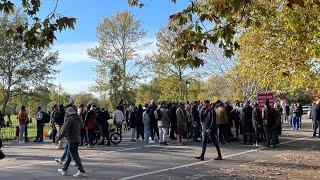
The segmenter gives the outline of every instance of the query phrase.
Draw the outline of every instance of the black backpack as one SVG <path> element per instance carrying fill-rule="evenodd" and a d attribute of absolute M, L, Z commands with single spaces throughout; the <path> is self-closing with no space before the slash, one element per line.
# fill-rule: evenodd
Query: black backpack
<path fill-rule="evenodd" d="M 48 113 L 44 112 L 42 112 L 43 114 L 43 119 L 44 123 L 49 123 L 50 121 L 50 117 Z"/>

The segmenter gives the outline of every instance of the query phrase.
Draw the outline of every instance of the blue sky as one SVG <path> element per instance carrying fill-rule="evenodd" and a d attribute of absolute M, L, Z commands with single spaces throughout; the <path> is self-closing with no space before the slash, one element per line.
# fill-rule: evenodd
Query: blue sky
<path fill-rule="evenodd" d="M 147 34 L 144 40 L 150 42 L 154 42 L 155 40 L 155 35 L 160 28 L 165 25 L 170 15 L 186 7 L 188 0 L 177 0 L 177 4 L 173 4 L 170 0 L 144 0 L 148 3 L 143 9 L 129 7 L 126 0 L 59 0 L 57 12 L 67 16 L 71 16 L 77 18 L 77 22 L 75 30 L 70 30 L 64 31 L 57 35 L 57 40 L 54 45 L 53 50 L 58 50 L 60 53 L 60 60 L 62 61 L 58 68 L 60 71 L 54 83 L 60 83 L 65 90 L 70 93 L 77 93 L 83 91 L 87 91 L 89 86 L 94 82 L 95 72 L 91 70 L 98 62 L 92 59 L 87 56 L 86 49 L 93 47 L 97 44 L 96 31 L 96 26 L 102 21 L 103 17 L 110 17 L 117 12 L 126 10 L 126 9 L 133 13 L 135 17 L 141 21 L 142 28 L 146 30 Z M 51 11 L 53 7 L 53 0 L 47 0 L 43 2 L 41 13 L 45 14 Z M 153 43 L 150 47 L 146 48 L 141 54 L 146 54 L 155 50 L 155 43 Z"/>

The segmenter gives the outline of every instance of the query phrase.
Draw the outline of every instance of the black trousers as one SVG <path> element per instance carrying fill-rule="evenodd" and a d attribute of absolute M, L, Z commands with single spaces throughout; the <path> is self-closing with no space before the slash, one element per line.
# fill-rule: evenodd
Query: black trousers
<path fill-rule="evenodd" d="M 137 132 L 137 138 L 138 140 L 141 135 L 141 137 L 144 141 L 144 127 L 143 123 L 139 124 L 138 124 L 136 128 Z"/>
<path fill-rule="evenodd" d="M 201 124 L 199 123 L 197 123 L 197 125 L 193 127 L 193 141 L 197 141 L 198 139 L 201 135 Z"/>
<path fill-rule="evenodd" d="M 155 136 L 156 134 L 159 140 L 159 131 L 158 126 L 156 121 L 154 122 L 150 122 L 150 127 L 151 139 L 154 140 Z"/>
<path fill-rule="evenodd" d="M 171 123 L 170 130 L 170 138 L 172 139 L 176 139 L 175 134 L 178 134 L 177 129 L 177 124 L 175 123 Z"/>
<path fill-rule="evenodd" d="M 210 139 L 213 143 L 213 144 L 215 147 L 217 151 L 218 157 L 222 157 L 220 149 L 218 142 L 218 140 L 215 135 L 210 134 L 206 132 L 203 132 L 202 147 L 201 157 L 204 157 L 206 152 L 207 145 Z"/>
<path fill-rule="evenodd" d="M 267 143 L 268 146 L 272 145 L 276 145 L 277 137 L 277 130 L 271 126 L 265 125 L 264 128 L 265 133 L 266 137 Z"/>
<path fill-rule="evenodd" d="M 43 141 L 43 135 L 44 123 L 40 121 L 37 121 L 37 133 L 36 140 Z"/>
<path fill-rule="evenodd" d="M 317 121 L 313 121 L 313 136 L 315 137 L 317 133 L 318 128 L 319 129 L 318 134 L 319 138 L 320 137 L 320 133 L 319 122 Z"/>

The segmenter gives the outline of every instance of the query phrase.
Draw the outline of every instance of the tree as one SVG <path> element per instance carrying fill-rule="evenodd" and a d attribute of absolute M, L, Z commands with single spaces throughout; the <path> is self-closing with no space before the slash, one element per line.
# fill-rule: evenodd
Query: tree
<path fill-rule="evenodd" d="M 74 94 L 72 97 L 73 101 L 75 105 L 79 105 L 81 104 L 88 105 L 90 103 L 98 104 L 98 100 L 93 94 L 84 92 L 82 92 L 80 93 Z"/>
<path fill-rule="evenodd" d="M 129 67 L 134 67 L 134 59 L 137 58 L 137 51 L 143 47 L 140 42 L 145 35 L 145 31 L 141 27 L 140 21 L 135 19 L 133 15 L 127 11 L 116 13 L 112 18 L 106 18 L 97 26 L 97 36 L 99 40 L 99 45 L 96 47 L 88 50 L 88 53 L 91 58 L 97 59 L 100 63 L 95 69 L 98 75 L 94 89 L 99 92 L 108 92 L 110 99 L 112 99 L 113 104 L 116 104 L 121 98 L 125 100 L 132 101 L 134 97 L 130 94 L 135 85 L 135 81 L 138 77 L 134 74 L 130 74 L 128 69 Z"/>
<path fill-rule="evenodd" d="M 250 87 L 251 94 L 255 94 L 260 91 L 269 91 L 278 92 L 282 94 L 296 94 L 302 91 L 309 92 L 319 84 L 319 71 L 313 67 L 319 67 L 319 63 L 315 63 L 314 59 L 319 58 L 319 43 L 314 39 L 318 39 L 319 33 L 319 28 L 318 11 L 310 4 L 305 4 L 304 7 L 295 7 L 295 12 L 292 12 L 291 9 L 285 8 L 274 10 L 280 6 L 280 2 L 269 5 L 269 18 L 260 21 L 260 28 L 252 27 L 247 29 L 240 37 L 238 41 L 242 48 L 237 53 L 238 60 L 234 71 L 237 78 L 238 85 L 238 89 Z"/>
<path fill-rule="evenodd" d="M 52 85 L 52 87 L 50 87 L 50 93 L 49 98 L 50 96 L 51 107 L 56 104 L 57 105 L 65 105 L 69 103 L 70 103 L 71 97 L 72 96 L 65 91 L 64 90 L 60 84 L 57 85 Z"/>
<path fill-rule="evenodd" d="M 259 27 L 261 24 L 261 20 L 269 18 L 270 13 L 274 12 L 283 7 L 289 10 L 294 14 L 301 14 L 300 8 L 305 9 L 311 7 L 318 11 L 320 10 L 320 0 L 289 0 L 285 1 L 279 0 L 272 0 L 268 1 L 260 0 L 253 1 L 249 0 L 213 0 L 209 1 L 201 0 L 190 0 L 190 4 L 182 11 L 170 16 L 170 21 L 177 21 L 179 26 L 192 23 L 192 27 L 185 30 L 175 39 L 175 44 L 177 48 L 174 54 L 178 57 L 184 57 L 185 62 L 184 63 L 193 67 L 197 67 L 203 64 L 203 60 L 196 56 L 192 56 L 192 51 L 196 50 L 199 52 L 206 52 L 208 48 L 208 44 L 219 44 L 219 47 L 223 48 L 224 52 L 227 57 L 232 57 L 235 51 L 240 48 L 240 46 L 235 38 L 242 30 L 251 27 Z M 143 7 L 144 4 L 142 0 L 128 0 L 129 5 Z M 270 5 L 275 3 L 281 4 L 275 9 L 269 9 Z M 174 32 L 177 28 L 173 26 L 171 28 Z M 175 4 L 176 0 L 170 0 Z M 295 22 L 290 20 L 293 24 Z"/>
<path fill-rule="evenodd" d="M 55 35 L 57 31 L 61 31 L 68 28 L 73 30 L 77 19 L 71 17 L 67 17 L 57 13 L 56 11 L 59 0 L 56 0 L 53 9 L 46 17 L 42 19 L 39 15 L 41 4 L 41 0 L 21 0 L 21 8 L 27 17 L 28 21 L 23 23 L 18 26 L 14 27 L 13 26 L 6 29 L 6 34 L 18 34 L 17 39 L 18 37 L 21 41 L 25 43 L 25 47 L 32 48 L 39 47 L 41 48 L 48 47 L 53 44 L 54 40 L 57 39 Z M 15 14 L 18 2 L 13 2 L 9 0 L 0 0 L 0 11 L 4 14 Z"/>
<path fill-rule="evenodd" d="M 58 58 L 58 52 L 50 53 L 48 48 L 27 48 L 19 37 L 20 35 L 16 33 L 12 34 L 8 34 L 6 30 L 18 27 L 26 22 L 22 15 L 17 13 L 13 17 L 6 15 L 2 16 L 0 20 L 1 29 L 0 32 L 0 81 L 3 94 L 2 106 L 2 111 L 5 112 L 7 104 L 12 97 L 20 96 L 27 93 L 31 89 L 37 86 L 42 85 L 46 83 L 51 79 L 52 79 L 52 75 L 56 73 L 55 66 L 59 63 Z"/>

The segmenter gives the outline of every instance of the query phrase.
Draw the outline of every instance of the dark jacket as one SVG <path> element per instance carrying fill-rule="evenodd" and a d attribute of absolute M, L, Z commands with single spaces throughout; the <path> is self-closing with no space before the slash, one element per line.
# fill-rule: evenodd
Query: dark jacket
<path fill-rule="evenodd" d="M 311 108 L 311 113 L 310 111 L 311 117 L 311 118 L 313 122 L 320 121 L 320 105 L 313 104 Z"/>
<path fill-rule="evenodd" d="M 143 108 L 138 108 L 137 113 L 137 125 L 139 125 L 139 126 L 143 125 L 143 112 L 144 112 Z"/>
<path fill-rule="evenodd" d="M 258 127 L 259 124 L 260 126 L 260 128 L 263 124 L 261 112 L 259 108 L 255 107 L 252 112 L 252 123 L 254 128 L 257 129 Z"/>
<path fill-rule="evenodd" d="M 99 111 L 96 111 L 94 114 L 94 121 L 100 124 L 101 125 L 106 125 L 106 119 L 104 118 L 106 118 L 103 112 Z"/>
<path fill-rule="evenodd" d="M 270 107 L 268 108 L 264 108 L 263 111 L 263 124 L 264 126 L 273 127 L 275 126 L 276 118 L 276 114 L 274 109 Z"/>
<path fill-rule="evenodd" d="M 253 132 L 252 116 L 252 112 L 253 110 L 251 106 L 250 105 L 246 105 L 242 110 L 242 117 L 241 119 L 243 127 L 243 131 L 244 133 L 248 133 Z"/>
<path fill-rule="evenodd" d="M 202 126 L 202 132 L 205 133 L 209 129 L 211 130 L 211 134 L 214 135 L 218 134 L 217 133 L 216 117 L 216 113 L 214 109 L 212 108 L 204 108 L 200 113 L 200 119 Z"/>
<path fill-rule="evenodd" d="M 70 107 L 71 108 L 68 108 L 66 115 L 65 123 L 62 128 L 61 138 L 62 137 L 66 137 L 68 141 L 73 142 L 80 142 L 81 140 L 81 135 L 80 137 L 81 132 L 82 124 L 80 117 L 76 114 L 78 113 Z"/>
<path fill-rule="evenodd" d="M 59 124 L 57 125 L 62 126 L 64 123 L 65 114 L 64 109 L 58 109 L 54 111 L 53 110 L 52 120 L 53 124 Z"/>
<path fill-rule="evenodd" d="M 137 120 L 138 122 L 137 115 L 137 111 L 131 111 L 129 114 L 129 122 L 130 128 L 135 128 L 137 125 Z"/>
<path fill-rule="evenodd" d="M 302 105 L 299 105 L 297 108 L 297 115 L 298 117 L 302 117 L 303 113 L 303 110 Z"/>
<path fill-rule="evenodd" d="M 199 123 L 200 123 L 200 115 L 196 105 L 193 105 L 191 109 L 191 111 L 194 123 L 193 121 L 194 126 L 195 125 Z"/>
<path fill-rule="evenodd" d="M 177 120 L 176 111 L 177 109 L 175 105 L 172 105 L 169 110 L 169 115 L 171 126 L 177 126 Z"/>

